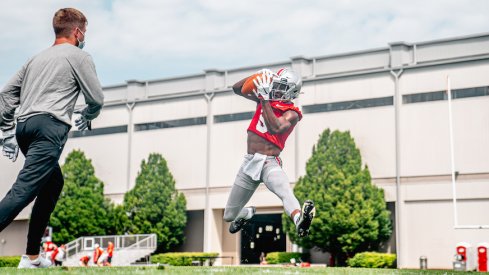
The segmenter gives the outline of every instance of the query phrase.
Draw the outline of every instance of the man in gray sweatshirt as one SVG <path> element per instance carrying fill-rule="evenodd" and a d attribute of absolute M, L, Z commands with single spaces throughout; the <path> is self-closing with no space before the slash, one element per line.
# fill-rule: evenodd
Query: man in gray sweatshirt
<path fill-rule="evenodd" d="M 32 58 L 6 84 L 0 92 L 0 127 L 3 137 L 3 155 L 15 161 L 20 150 L 25 157 L 25 163 L 11 189 L 0 202 L 0 231 L 6 228 L 20 212 L 24 208 L 35 199 L 28 230 L 26 254 L 20 259 L 19 268 L 45 267 L 51 265 L 50 261 L 39 256 L 41 239 L 61 192 L 64 182 L 63 176 L 58 162 L 68 136 L 75 104 L 81 91 L 83 93 L 87 106 L 75 122 L 79 130 L 84 130 L 90 127 L 90 121 L 98 116 L 103 105 L 103 95 L 100 83 L 97 77 L 94 64 L 90 55 L 81 50 L 85 43 L 87 19 L 80 11 L 70 8 L 57 10 L 53 19 L 53 26 L 56 37 L 53 45 Z"/>

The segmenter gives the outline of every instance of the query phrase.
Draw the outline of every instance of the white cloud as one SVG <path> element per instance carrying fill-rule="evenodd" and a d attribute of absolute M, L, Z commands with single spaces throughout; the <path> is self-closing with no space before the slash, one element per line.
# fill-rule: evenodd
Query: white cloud
<path fill-rule="evenodd" d="M 70 6 L 78 8 L 84 12 L 89 20 L 86 50 L 94 56 L 99 75 L 104 85 L 121 83 L 128 79 L 150 79 L 197 73 L 207 68 L 218 68 L 223 69 L 286 60 L 290 57 L 300 55 L 309 56 L 324 55 L 387 46 L 388 42 L 400 41 L 415 42 L 489 31 L 489 1 L 484 0 L 408 1 L 371 0 L 346 1 L 314 0 L 307 1 L 291 0 L 248 1 L 200 0 L 161 0 L 65 1 L 5 0 L 0 2 L 0 24 L 4 30 L 0 34 L 0 86 L 30 57 L 52 43 L 51 18 L 58 8 Z"/>

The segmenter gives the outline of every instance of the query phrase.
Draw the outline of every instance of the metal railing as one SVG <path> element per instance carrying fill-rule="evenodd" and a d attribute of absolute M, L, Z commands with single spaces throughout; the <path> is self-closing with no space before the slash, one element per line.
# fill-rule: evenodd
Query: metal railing
<path fill-rule="evenodd" d="M 138 235 L 119 235 L 99 236 L 95 236 L 81 237 L 67 244 L 66 243 L 66 247 L 67 257 L 73 256 L 81 252 L 92 251 L 94 250 L 94 245 L 99 244 L 101 248 L 106 248 L 109 242 L 113 242 L 115 250 L 130 249 L 155 249 L 157 244 L 156 243 L 157 241 L 156 234 L 140 234 Z"/>
<path fill-rule="evenodd" d="M 157 239 L 156 234 L 150 234 L 145 238 L 144 238 L 129 246 L 124 248 L 125 249 L 143 249 L 141 248 L 147 249 L 145 248 L 152 249 L 156 249 L 157 243 Z"/>

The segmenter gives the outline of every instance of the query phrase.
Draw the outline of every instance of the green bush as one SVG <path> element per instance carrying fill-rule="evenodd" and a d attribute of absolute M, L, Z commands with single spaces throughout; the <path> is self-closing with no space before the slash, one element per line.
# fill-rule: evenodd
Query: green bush
<path fill-rule="evenodd" d="M 20 261 L 21 256 L 2 256 L 4 257 L 0 257 L 0 267 L 17 267 Z"/>
<path fill-rule="evenodd" d="M 157 263 L 164 264 L 168 264 L 174 266 L 191 266 L 193 261 L 199 261 L 202 263 L 206 261 L 208 257 L 217 257 L 220 253 L 216 253 L 210 252 L 212 253 L 194 252 L 183 252 L 179 253 L 178 252 L 174 253 L 166 253 L 158 254 L 151 256 L 151 262 L 155 264 Z M 211 266 L 215 259 L 209 259 Z"/>
<path fill-rule="evenodd" d="M 394 263 L 396 259 L 396 255 L 392 254 L 372 252 L 363 252 L 361 253 L 357 253 L 354 257 L 349 259 L 347 262 L 349 267 L 379 268 L 395 268 Z"/>
<path fill-rule="evenodd" d="M 296 258 L 296 262 L 300 262 L 302 260 L 300 259 L 305 260 L 304 257 L 306 256 L 302 253 L 292 252 L 271 252 L 266 255 L 266 259 L 267 263 L 272 264 L 289 263 L 292 258 Z"/>

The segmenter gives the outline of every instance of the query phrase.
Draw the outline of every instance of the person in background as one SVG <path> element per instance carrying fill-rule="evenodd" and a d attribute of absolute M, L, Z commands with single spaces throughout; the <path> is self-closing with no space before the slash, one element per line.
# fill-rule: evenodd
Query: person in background
<path fill-rule="evenodd" d="M 66 256 L 66 252 L 65 245 L 63 244 L 60 246 L 53 252 L 52 257 L 52 261 L 53 261 L 55 266 L 62 266 L 62 262 L 65 260 Z"/>
<path fill-rule="evenodd" d="M 266 256 L 264 252 L 261 252 L 260 257 L 260 265 L 266 265 L 268 264 L 266 260 Z"/>
<path fill-rule="evenodd" d="M 99 259 L 102 255 L 104 251 L 103 250 L 100 246 L 99 244 L 95 244 L 95 249 L 94 251 L 93 262 L 96 266 L 97 265 L 102 266 L 100 265 L 99 264 Z"/>
<path fill-rule="evenodd" d="M 108 266 L 111 266 L 113 254 L 114 248 L 114 243 L 109 241 L 107 249 L 108 256 L 107 260 Z"/>
<path fill-rule="evenodd" d="M 56 244 L 53 243 L 51 237 L 46 237 L 46 241 L 43 245 L 43 250 L 45 253 L 45 257 L 53 263 L 52 258 L 53 258 L 52 255 L 55 251 L 58 248 Z"/>
<path fill-rule="evenodd" d="M 88 267 L 89 262 L 91 258 L 91 256 L 90 255 L 86 255 L 80 258 L 80 263 L 79 261 L 80 266 L 87 267 Z"/>
<path fill-rule="evenodd" d="M 103 251 L 97 262 L 97 265 L 100 266 L 109 266 L 109 264 L 107 260 L 108 258 L 108 253 L 105 251 Z"/>

